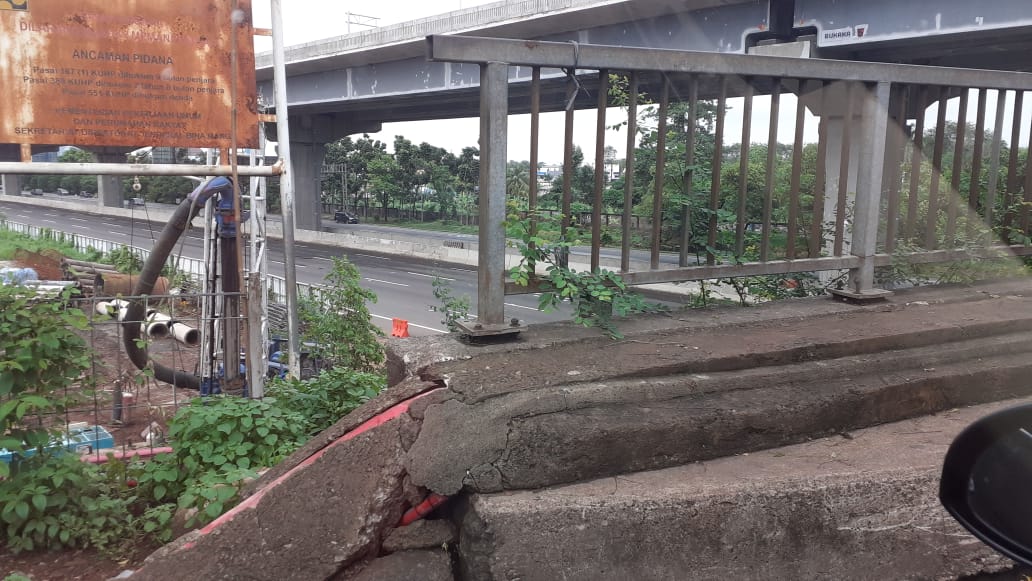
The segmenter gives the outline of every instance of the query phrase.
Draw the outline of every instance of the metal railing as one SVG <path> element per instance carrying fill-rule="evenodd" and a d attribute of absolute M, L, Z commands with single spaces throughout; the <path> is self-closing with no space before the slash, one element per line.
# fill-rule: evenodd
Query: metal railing
<path fill-rule="evenodd" d="M 44 238 L 69 244 L 81 252 L 88 253 L 94 251 L 104 254 L 123 249 L 127 249 L 137 254 L 144 262 L 150 254 L 150 249 L 126 244 L 39 226 L 4 220 L 0 220 L 0 228 L 35 238 Z M 171 265 L 179 272 L 189 277 L 199 285 L 204 279 L 206 272 L 204 260 L 178 255 L 170 258 Z M 273 275 L 266 275 L 269 292 L 274 302 L 281 302 L 286 296 L 286 282 L 284 277 Z M 298 295 L 311 298 L 319 298 L 322 286 L 301 282 L 297 282 Z"/>
<path fill-rule="evenodd" d="M 876 297 L 875 268 L 898 262 L 946 262 L 973 255 L 1029 254 L 1029 206 L 1032 201 L 1032 160 L 1022 128 L 1025 93 L 1032 90 L 1031 74 L 968 69 L 677 51 L 469 37 L 427 37 L 430 60 L 480 64 L 481 140 L 479 318 L 486 324 L 503 324 L 503 295 L 537 290 L 504 282 L 503 254 L 507 116 L 511 113 L 531 114 L 530 166 L 537 166 L 539 117 L 543 111 L 566 111 L 562 234 L 570 227 L 570 210 L 575 194 L 592 207 L 590 269 L 600 268 L 607 114 L 619 107 L 626 122 L 626 166 L 620 231 L 608 233 L 621 237 L 620 274 L 629 285 L 732 277 L 849 270 L 847 294 Z M 589 192 L 572 191 L 574 110 L 593 109 L 597 112 L 594 188 Z M 631 210 L 651 211 L 647 260 L 639 259 L 631 247 Z M 530 171 L 529 206 L 537 206 L 538 177 Z M 661 251 L 678 252 L 676 265 L 661 262 Z M 634 157 L 648 143 L 656 160 Z"/>

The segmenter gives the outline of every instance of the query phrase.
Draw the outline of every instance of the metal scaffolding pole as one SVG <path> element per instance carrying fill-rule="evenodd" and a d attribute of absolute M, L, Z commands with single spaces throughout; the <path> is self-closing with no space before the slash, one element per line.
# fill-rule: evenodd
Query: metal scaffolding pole
<path fill-rule="evenodd" d="M 290 376 L 300 378 L 300 355 L 298 329 L 297 289 L 294 244 L 295 218 L 294 211 L 294 187 L 291 163 L 284 47 L 282 13 L 282 0 L 272 0 L 271 4 L 274 74 L 274 90 L 276 111 L 278 148 L 279 159 L 284 169 L 280 182 L 285 271 L 289 361 Z"/>

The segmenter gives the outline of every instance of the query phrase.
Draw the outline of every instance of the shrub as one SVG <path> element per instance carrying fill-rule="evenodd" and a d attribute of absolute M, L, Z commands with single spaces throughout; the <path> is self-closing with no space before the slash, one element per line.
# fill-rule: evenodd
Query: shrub
<path fill-rule="evenodd" d="M 314 378 L 306 380 L 278 380 L 271 383 L 267 389 L 269 394 L 273 396 L 286 407 L 305 419 L 307 434 L 314 435 L 329 427 L 363 403 L 378 394 L 386 385 L 385 379 L 382 375 L 339 368 L 324 371 Z"/>
<path fill-rule="evenodd" d="M 312 351 L 318 357 L 331 360 L 333 365 L 366 372 L 373 372 L 380 368 L 385 359 L 384 349 L 378 340 L 383 334 L 371 321 L 366 302 L 376 302 L 376 295 L 360 286 L 360 275 L 358 269 L 346 259 L 335 257 L 333 266 L 325 279 L 327 286 L 320 294 L 319 300 L 311 299 L 301 302 L 300 318 L 304 328 L 304 339 L 313 344 Z"/>

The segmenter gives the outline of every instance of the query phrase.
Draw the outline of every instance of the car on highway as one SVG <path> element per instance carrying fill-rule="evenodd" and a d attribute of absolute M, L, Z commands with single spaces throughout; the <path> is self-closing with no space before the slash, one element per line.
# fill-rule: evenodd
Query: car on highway
<path fill-rule="evenodd" d="M 70 191 L 64 188 L 58 188 L 56 193 L 59 195 L 65 196 L 70 195 Z"/>
<path fill-rule="evenodd" d="M 88 198 L 92 198 L 96 196 L 96 193 L 92 192 L 84 191 L 80 191 L 78 195 L 80 197 Z"/>
<path fill-rule="evenodd" d="M 339 210 L 334 213 L 334 221 L 337 223 L 354 224 L 358 224 L 359 220 L 358 216 L 350 212 L 342 210 Z"/>
<path fill-rule="evenodd" d="M 30 191 L 31 196 L 32 195 L 37 196 L 42 196 L 44 193 L 42 189 L 40 188 L 35 188 Z"/>

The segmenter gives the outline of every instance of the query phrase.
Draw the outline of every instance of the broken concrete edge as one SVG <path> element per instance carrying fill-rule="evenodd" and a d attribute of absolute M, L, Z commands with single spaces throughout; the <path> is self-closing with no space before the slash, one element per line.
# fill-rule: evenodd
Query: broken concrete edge
<path fill-rule="evenodd" d="M 289 469 L 268 481 L 263 478 L 263 483 L 256 491 L 234 507 L 201 529 L 191 532 L 156 552 L 164 554 L 186 551 L 194 548 L 199 539 L 212 533 L 221 527 L 237 518 L 244 512 L 255 508 L 266 494 L 317 461 L 331 449 L 344 443 L 367 431 L 383 425 L 407 412 L 412 402 L 432 393 L 437 390 L 423 392 L 397 403 L 345 433 L 314 453 L 308 455 Z"/>
<path fill-rule="evenodd" d="M 242 498 L 247 498 L 288 472 L 316 453 L 337 441 L 342 437 L 376 416 L 405 401 L 412 403 L 423 396 L 441 387 L 441 383 L 413 380 L 389 387 L 351 412 L 329 428 L 318 434 L 281 462 L 271 468 L 259 478 L 245 486 L 240 493 Z"/>
<path fill-rule="evenodd" d="M 422 372 L 423 378 L 438 377 L 467 404 L 534 387 L 562 388 L 580 384 L 671 375 L 733 371 L 755 366 L 776 367 L 807 361 L 832 359 L 861 354 L 970 340 L 977 337 L 1030 330 L 1032 326 L 1032 309 L 1032 297 L 1014 297 L 1008 304 L 989 299 L 964 303 L 964 308 L 924 306 L 898 310 L 862 310 L 797 321 L 783 320 L 754 322 L 725 326 L 703 332 L 696 329 L 658 331 L 651 335 L 600 344 L 589 342 L 533 350 L 487 351 L 472 357 L 439 363 Z"/>

